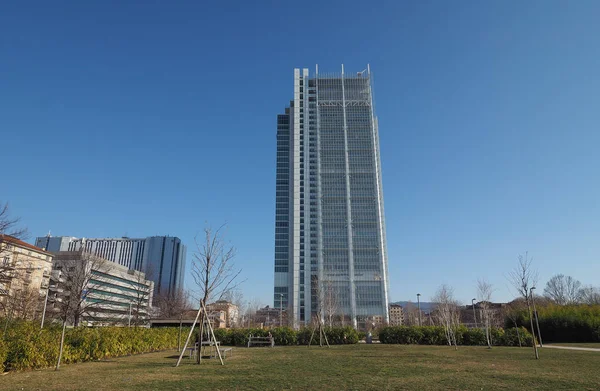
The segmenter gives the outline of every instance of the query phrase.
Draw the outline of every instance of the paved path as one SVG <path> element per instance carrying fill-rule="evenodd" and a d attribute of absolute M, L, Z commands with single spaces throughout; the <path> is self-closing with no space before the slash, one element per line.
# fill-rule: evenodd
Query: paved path
<path fill-rule="evenodd" d="M 544 345 L 543 348 L 550 348 L 559 349 L 572 350 L 587 351 L 600 352 L 600 348 L 579 347 L 564 346 L 548 345 Z"/>

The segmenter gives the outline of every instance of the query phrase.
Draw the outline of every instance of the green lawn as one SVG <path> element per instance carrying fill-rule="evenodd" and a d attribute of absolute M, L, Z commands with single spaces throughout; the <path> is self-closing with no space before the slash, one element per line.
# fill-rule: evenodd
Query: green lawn
<path fill-rule="evenodd" d="M 215 360 L 206 360 L 199 366 L 186 359 L 179 368 L 174 368 L 176 352 L 164 352 L 114 359 L 109 361 L 64 365 L 59 372 L 45 370 L 11 373 L 0 377 L 0 390 L 198 390 L 202 389 L 221 390 L 251 389 L 256 390 L 282 389 L 295 390 L 385 389 L 426 390 L 598 390 L 600 386 L 600 354 L 595 352 L 541 349 L 541 360 L 535 361 L 532 348 L 510 348 L 496 347 L 490 350 L 483 347 L 459 347 L 458 351 L 444 346 L 367 345 L 361 344 L 324 348 L 314 347 L 236 348 L 233 357 L 227 359 L 224 368 Z"/>

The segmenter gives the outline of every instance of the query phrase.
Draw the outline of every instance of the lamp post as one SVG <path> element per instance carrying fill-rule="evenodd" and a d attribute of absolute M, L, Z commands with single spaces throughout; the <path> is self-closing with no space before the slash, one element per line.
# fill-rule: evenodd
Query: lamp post
<path fill-rule="evenodd" d="M 473 298 L 472 301 L 472 306 L 474 318 L 475 328 L 479 327 L 477 325 L 476 313 L 475 306 L 475 304 L 476 298 Z"/>
<path fill-rule="evenodd" d="M 132 302 L 130 302 L 129 305 L 129 312 L 128 327 L 131 327 L 132 310 Z"/>
<path fill-rule="evenodd" d="M 53 278 L 52 274 L 52 270 L 50 270 L 48 280 L 48 286 L 46 290 L 46 292 L 43 309 L 40 328 L 44 328 L 45 318 L 45 314 L 47 309 L 47 305 L 49 294 L 50 288 L 51 290 L 51 285 Z M 55 283 L 54 288 L 57 289 L 60 281 L 60 273 L 58 277 L 55 281 Z"/>
<path fill-rule="evenodd" d="M 534 296 L 533 292 L 536 288 L 535 286 L 530 289 L 530 293 L 532 301 L 534 314 L 536 323 L 540 347 L 543 347 L 542 339 L 539 324 L 538 314 L 536 308 Z"/>
<path fill-rule="evenodd" d="M 48 297 L 50 289 L 50 282 L 46 291 L 45 299 L 43 308 L 41 320 L 41 324 L 40 328 L 43 328 L 45 319 L 45 314 L 47 306 Z"/>
<path fill-rule="evenodd" d="M 420 327 L 421 325 L 421 315 L 420 302 L 420 298 L 421 294 L 419 293 L 417 294 L 418 308 L 418 321 Z"/>
<path fill-rule="evenodd" d="M 282 327 L 282 313 L 283 309 L 282 304 L 283 298 L 283 294 L 280 294 L 280 325 L 278 326 Z"/>

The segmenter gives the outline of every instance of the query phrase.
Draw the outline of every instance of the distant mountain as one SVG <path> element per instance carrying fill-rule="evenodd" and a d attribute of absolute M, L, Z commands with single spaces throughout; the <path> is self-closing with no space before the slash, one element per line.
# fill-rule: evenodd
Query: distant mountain
<path fill-rule="evenodd" d="M 429 302 L 420 302 L 420 307 L 422 311 L 428 313 L 432 311 L 435 307 L 437 303 Z M 393 302 L 389 304 L 396 304 L 401 306 L 406 309 L 406 306 L 412 306 L 417 309 L 417 302 L 407 301 L 396 301 L 398 302 Z"/>

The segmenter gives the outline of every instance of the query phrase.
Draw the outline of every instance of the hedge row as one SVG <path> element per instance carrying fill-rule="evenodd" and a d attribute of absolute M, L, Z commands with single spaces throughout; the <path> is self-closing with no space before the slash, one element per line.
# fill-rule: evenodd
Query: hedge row
<path fill-rule="evenodd" d="M 219 329 L 215 330 L 215 336 L 223 345 L 236 346 L 247 346 L 249 335 L 266 337 L 270 331 L 277 345 L 281 346 L 298 345 L 308 345 L 313 330 L 309 328 L 304 328 L 297 331 L 287 327 L 280 327 L 269 330 L 255 329 Z M 354 344 L 358 343 L 359 337 L 358 332 L 350 326 L 345 327 L 336 327 L 330 328 L 328 327 L 324 328 L 329 344 Z M 316 332 L 312 343 L 318 343 L 319 336 Z"/>
<path fill-rule="evenodd" d="M 162 328 L 158 329 L 113 327 L 95 328 L 88 328 L 80 327 L 67 329 L 65 336 L 65 343 L 62 360 L 65 364 L 70 363 L 97 360 L 132 354 L 144 353 L 177 347 L 178 328 Z M 0 371 L 13 370 L 34 369 L 48 367 L 55 365 L 58 357 L 61 332 L 61 327 L 51 326 L 40 329 L 39 325 L 28 322 L 19 322 L 11 324 L 3 338 L 0 339 Z"/>
<path fill-rule="evenodd" d="M 394 327 L 384 327 L 379 330 L 379 339 L 381 343 L 392 344 L 410 344 L 433 345 L 444 345 L 448 344 L 443 327 L 437 326 L 396 326 Z M 491 336 L 492 344 L 496 346 L 519 346 L 519 335 L 523 346 L 532 346 L 532 336 L 526 329 L 520 328 L 518 337 L 516 328 L 507 329 L 493 328 L 491 331 Z M 486 338 L 484 330 L 477 328 L 467 328 L 462 326 L 457 329 L 457 343 L 461 345 L 483 346 L 487 344 Z"/>
<path fill-rule="evenodd" d="M 584 305 L 570 305 L 566 306 L 552 305 L 537 308 L 542 341 L 546 342 L 600 342 L 600 306 Z M 526 310 L 521 310 L 518 315 L 517 323 L 530 329 L 530 319 Z"/>

